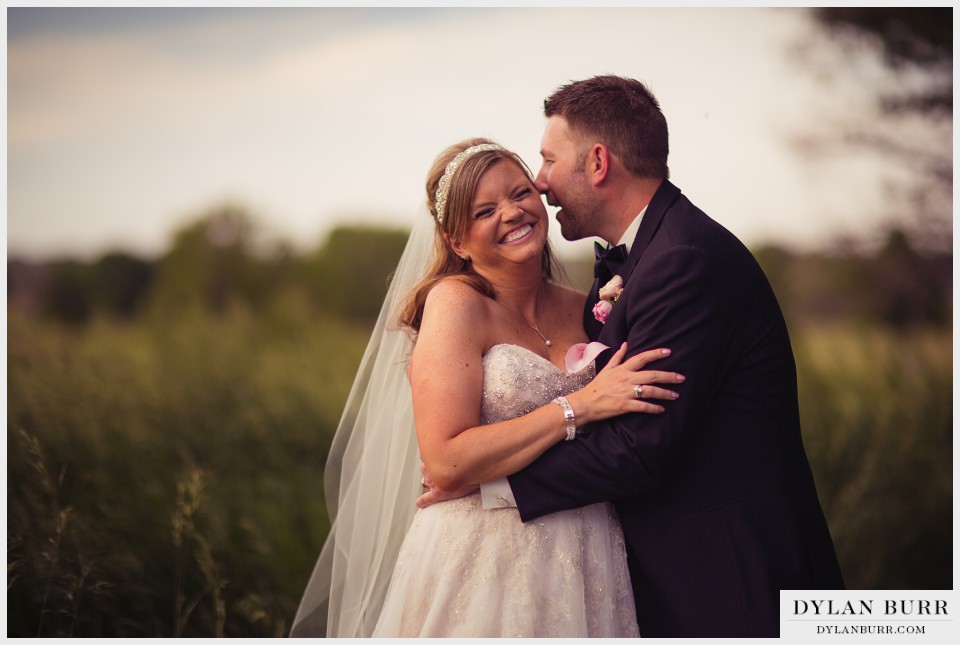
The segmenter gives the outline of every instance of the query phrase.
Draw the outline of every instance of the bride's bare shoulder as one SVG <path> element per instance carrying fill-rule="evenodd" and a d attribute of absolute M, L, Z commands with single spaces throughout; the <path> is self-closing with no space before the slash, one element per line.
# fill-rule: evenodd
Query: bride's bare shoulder
<path fill-rule="evenodd" d="M 424 319 L 438 317 L 446 320 L 477 321 L 478 318 L 483 319 L 488 315 L 490 299 L 479 292 L 465 281 L 454 276 L 444 278 L 434 285 L 427 296 L 424 306 Z"/>
<path fill-rule="evenodd" d="M 416 347 L 418 355 L 430 356 L 429 361 L 439 361 L 438 357 L 458 356 L 463 357 L 480 356 L 489 343 L 490 325 L 490 309 L 485 297 L 463 281 L 445 278 L 436 284 L 427 295 Z"/>
<path fill-rule="evenodd" d="M 427 305 L 439 303 L 450 303 L 470 306 L 480 304 L 489 299 L 479 292 L 464 279 L 457 276 L 447 276 L 442 279 L 430 290 L 426 301 Z"/>

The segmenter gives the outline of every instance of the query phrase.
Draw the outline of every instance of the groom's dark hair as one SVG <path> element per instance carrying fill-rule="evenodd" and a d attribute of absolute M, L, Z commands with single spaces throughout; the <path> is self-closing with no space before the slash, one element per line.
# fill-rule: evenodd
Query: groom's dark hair
<path fill-rule="evenodd" d="M 621 160 L 628 171 L 640 177 L 663 179 L 670 177 L 667 162 L 669 148 L 667 123 L 656 98 L 644 84 L 637 80 L 611 75 L 603 75 L 565 85 L 556 90 L 544 103 L 544 112 L 547 117 L 560 116 L 566 120 L 575 136 L 581 139 L 580 143 L 588 145 L 595 141 L 604 144 Z"/>

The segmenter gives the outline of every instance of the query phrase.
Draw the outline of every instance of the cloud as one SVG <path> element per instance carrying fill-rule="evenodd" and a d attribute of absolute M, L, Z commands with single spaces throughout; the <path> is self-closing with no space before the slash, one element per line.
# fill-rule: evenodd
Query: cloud
<path fill-rule="evenodd" d="M 8 43 L 9 244 L 13 250 L 101 249 L 107 240 L 143 249 L 162 249 L 173 226 L 222 199 L 251 204 L 279 233 L 312 244 L 338 219 L 349 217 L 406 224 L 422 212 L 424 175 L 437 153 L 455 140 L 487 135 L 518 151 L 537 170 L 543 98 L 560 84 L 599 73 L 617 73 L 646 80 L 657 94 L 670 123 L 673 179 L 705 209 L 748 241 L 770 238 L 813 241 L 831 233 L 841 212 L 863 212 L 807 164 L 789 144 L 793 130 L 809 127 L 815 112 L 866 93 L 837 77 L 828 96 L 788 58 L 791 44 L 810 35 L 803 11 L 750 9 L 567 9 L 380 10 L 370 9 L 211 10 L 195 14 L 156 9 L 153 21 L 132 9 L 113 22 L 98 20 L 96 29 L 32 30 Z M 861 206 L 881 191 L 845 164 L 834 164 L 831 177 L 858 182 Z"/>

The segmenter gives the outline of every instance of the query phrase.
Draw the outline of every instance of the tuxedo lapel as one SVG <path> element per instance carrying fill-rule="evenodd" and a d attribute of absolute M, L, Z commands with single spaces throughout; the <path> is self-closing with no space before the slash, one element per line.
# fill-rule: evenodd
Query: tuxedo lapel
<path fill-rule="evenodd" d="M 647 247 L 661 224 L 665 213 L 680 196 L 680 190 L 665 178 L 652 198 L 643 217 L 628 257 L 620 272 L 625 284 L 636 267 L 643 252 Z"/>
<path fill-rule="evenodd" d="M 626 283 L 636 266 L 643 252 L 649 244 L 660 225 L 667 210 L 679 197 L 681 193 L 677 187 L 665 179 L 653 196 L 643 217 L 629 254 L 621 269 L 618 273 Z M 592 309 L 599 299 L 598 293 L 600 286 L 599 278 L 595 278 L 586 300 L 583 316 L 583 324 L 584 330 L 591 341 L 598 340 L 604 325 L 595 319 Z"/>
<path fill-rule="evenodd" d="M 583 328 L 589 339 L 593 342 L 597 340 L 602 329 L 602 324 L 593 316 L 593 308 L 599 299 L 598 292 L 600 287 L 598 278 L 595 278 L 590 291 L 587 297 L 583 314 Z"/>

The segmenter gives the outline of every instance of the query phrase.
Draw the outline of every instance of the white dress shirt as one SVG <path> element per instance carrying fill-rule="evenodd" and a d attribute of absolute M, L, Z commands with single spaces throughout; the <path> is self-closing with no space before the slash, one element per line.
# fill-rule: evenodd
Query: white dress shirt
<path fill-rule="evenodd" d="M 511 508 L 517 506 L 512 489 L 507 478 L 505 477 L 480 485 L 483 509 Z M 626 252 L 629 254 L 644 214 L 647 208 L 645 206 L 627 228 L 617 243 L 626 246 Z"/>
<path fill-rule="evenodd" d="M 635 239 L 647 207 L 644 207 L 627 228 L 616 245 L 623 244 L 626 248 L 627 254 L 631 251 L 633 243 Z"/>

